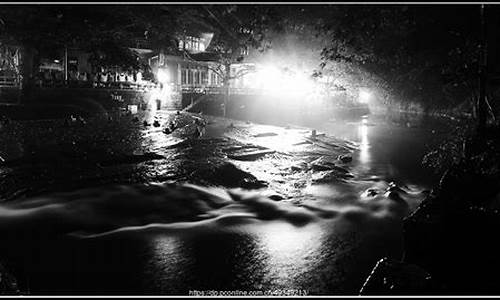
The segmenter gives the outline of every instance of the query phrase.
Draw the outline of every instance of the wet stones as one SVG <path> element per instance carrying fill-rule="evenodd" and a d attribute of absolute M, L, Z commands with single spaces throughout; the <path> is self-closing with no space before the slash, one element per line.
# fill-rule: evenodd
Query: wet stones
<path fill-rule="evenodd" d="M 245 161 L 254 161 L 269 154 L 275 153 L 276 151 L 263 147 L 254 145 L 233 145 L 231 146 L 225 147 L 221 150 L 226 154 L 228 158 L 236 160 Z"/>
<path fill-rule="evenodd" d="M 263 195 L 264 196 L 272 200 L 276 201 L 280 201 L 286 198 L 282 195 L 272 190 L 268 190 L 264 192 Z"/>
<path fill-rule="evenodd" d="M 331 170 L 335 167 L 335 163 L 328 159 L 323 156 L 320 157 L 310 162 L 309 166 L 311 170 L 316 171 L 327 171 Z"/>
<path fill-rule="evenodd" d="M 343 163 L 348 163 L 352 161 L 352 156 L 348 155 L 339 155 L 337 159 Z"/>
<path fill-rule="evenodd" d="M 247 161 L 253 161 L 258 159 L 268 154 L 271 154 L 276 152 L 273 150 L 268 149 L 266 150 L 260 150 L 249 152 L 236 154 L 232 154 L 228 155 L 228 158 L 236 160 Z"/>
<path fill-rule="evenodd" d="M 294 172 L 298 172 L 300 171 L 307 170 L 308 166 L 309 165 L 305 162 L 300 162 L 296 164 L 295 164 L 290 167 L 290 170 Z"/>
<path fill-rule="evenodd" d="M 348 178 L 352 178 L 354 176 L 345 168 L 337 166 L 333 166 L 332 168 L 334 172 L 338 174 Z"/>
<path fill-rule="evenodd" d="M 333 162 L 327 158 L 323 157 L 320 157 L 309 164 L 311 170 L 316 171 L 332 171 L 341 174 L 348 174 L 349 172 L 348 170 L 342 167 L 338 166 Z"/>
<path fill-rule="evenodd" d="M 347 172 L 347 173 L 340 172 L 333 170 L 331 171 L 323 171 L 312 175 L 312 182 L 316 184 L 323 183 L 328 183 L 345 180 L 355 177 L 353 175 Z"/>
<path fill-rule="evenodd" d="M 258 180 L 255 176 L 238 168 L 234 165 L 230 163 L 226 162 L 215 167 L 215 169 L 213 172 L 213 178 L 215 182 L 223 186 L 230 187 L 240 187 L 250 189 L 262 188 L 267 186 L 266 182 Z"/>
<path fill-rule="evenodd" d="M 388 191 L 387 197 L 392 200 L 398 203 L 406 204 L 406 201 L 401 197 L 400 193 L 399 193 L 395 191 Z"/>
<path fill-rule="evenodd" d="M 376 189 L 370 188 L 372 189 L 368 189 L 365 193 L 367 197 L 374 197 L 379 194 L 379 191 Z"/>
<path fill-rule="evenodd" d="M 311 167 L 312 170 L 315 171 L 326 171 L 331 170 L 332 166 L 319 164 L 312 164 Z"/>
<path fill-rule="evenodd" d="M 156 153 L 148 152 L 142 153 L 138 152 L 131 155 L 115 155 L 108 158 L 104 160 L 99 163 L 100 166 L 109 166 L 121 164 L 132 164 L 137 163 L 154 160 L 158 160 L 165 159 L 165 157 Z"/>
<path fill-rule="evenodd" d="M 253 135 L 253 137 L 265 137 L 276 136 L 279 134 L 272 132 L 264 132 L 266 133 L 261 133 Z"/>
<path fill-rule="evenodd" d="M 172 120 L 173 121 L 168 122 L 168 125 L 161 131 L 166 134 L 170 134 L 174 132 L 177 128 L 177 126 L 176 122 Z"/>

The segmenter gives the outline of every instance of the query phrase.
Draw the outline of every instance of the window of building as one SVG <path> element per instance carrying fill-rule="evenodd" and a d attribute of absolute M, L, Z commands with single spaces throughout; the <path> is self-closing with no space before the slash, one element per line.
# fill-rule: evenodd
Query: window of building
<path fill-rule="evenodd" d="M 187 84 L 187 69 L 182 69 L 181 72 L 181 84 Z"/>
<path fill-rule="evenodd" d="M 240 48 L 240 55 L 247 56 L 249 52 L 248 51 L 248 46 L 243 46 L 245 47 Z"/>
<path fill-rule="evenodd" d="M 210 78 L 210 85 L 216 85 L 215 78 L 215 74 L 213 73 L 211 73 Z"/>
<path fill-rule="evenodd" d="M 198 37 L 186 36 L 184 40 L 180 40 L 179 43 L 179 49 L 185 49 L 191 51 L 203 51 L 206 49 L 201 41 L 201 38 Z"/>
<path fill-rule="evenodd" d="M 212 73 L 212 77 L 211 79 L 212 85 L 219 86 L 220 84 L 220 76 L 219 78 L 218 74 L 214 73 Z"/>
<path fill-rule="evenodd" d="M 194 71 L 193 69 L 193 84 L 197 85 L 198 83 L 199 85 L 199 78 L 198 73 L 199 71 L 195 69 Z"/>
<path fill-rule="evenodd" d="M 208 83 L 208 79 L 207 72 L 206 70 L 202 70 L 201 73 L 201 82 L 203 85 L 207 85 Z"/>
<path fill-rule="evenodd" d="M 195 50 L 199 50 L 199 47 L 200 43 L 199 39 L 195 38 L 192 38 L 192 49 Z"/>
<path fill-rule="evenodd" d="M 193 70 L 189 69 L 188 70 L 188 84 L 193 84 Z"/>

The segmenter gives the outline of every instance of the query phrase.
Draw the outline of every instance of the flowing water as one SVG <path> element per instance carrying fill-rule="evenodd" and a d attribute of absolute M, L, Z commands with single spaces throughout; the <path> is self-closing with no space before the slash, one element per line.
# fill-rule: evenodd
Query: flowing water
<path fill-rule="evenodd" d="M 354 179 L 334 183 L 308 186 L 305 191 L 313 197 L 297 206 L 287 201 L 277 202 L 260 200 L 256 197 L 235 201 L 233 195 L 208 192 L 215 200 L 230 204 L 219 205 L 196 202 L 195 208 L 217 217 L 165 223 L 158 221 L 146 226 L 127 227 L 95 235 L 79 235 L 35 234 L 25 231 L 3 236 L 1 250 L 3 261 L 17 276 L 22 288 L 32 294 L 117 294 L 188 295 L 194 291 L 252 291 L 257 295 L 298 290 L 321 295 L 344 294 L 356 294 L 377 260 L 385 256 L 401 258 L 401 241 L 402 218 L 415 208 L 436 181 L 431 171 L 423 168 L 420 162 L 426 151 L 440 140 L 442 127 L 424 122 L 400 125 L 371 116 L 352 120 L 343 120 L 309 124 L 319 131 L 352 141 L 359 147 L 353 154 L 350 170 L 354 175 Z M 76 205 L 69 207 L 52 200 L 44 208 L 64 209 L 73 219 L 96 213 Z M 162 208 L 170 218 L 173 210 L 189 215 L 184 202 L 176 206 Z M 54 228 L 71 222 L 56 215 Z M 122 208 L 109 204 L 103 218 Z M 107 190 L 97 191 L 97 197 L 112 199 Z M 141 193 L 142 198 L 154 197 L 150 192 Z M 130 204 L 129 210 L 136 210 L 135 204 Z M 11 216 L 0 209 L 5 218 Z"/>

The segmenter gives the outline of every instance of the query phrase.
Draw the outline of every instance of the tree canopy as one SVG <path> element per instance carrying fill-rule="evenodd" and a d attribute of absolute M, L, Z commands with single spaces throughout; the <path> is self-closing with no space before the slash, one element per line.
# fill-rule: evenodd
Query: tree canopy
<path fill-rule="evenodd" d="M 322 21 L 318 29 L 321 36 L 329 40 L 329 45 L 322 50 L 323 68 L 332 62 L 343 62 L 350 63 L 368 72 L 377 74 L 391 86 L 396 98 L 423 103 L 428 106 L 453 106 L 468 97 L 472 99 L 477 93 L 477 84 L 478 78 L 480 14 L 479 5 L 457 6 L 445 5 L 441 6 L 401 5 L 386 6 L 376 5 L 348 5 L 344 6 L 335 6 Z M 495 26 L 499 24 L 489 24 Z"/>

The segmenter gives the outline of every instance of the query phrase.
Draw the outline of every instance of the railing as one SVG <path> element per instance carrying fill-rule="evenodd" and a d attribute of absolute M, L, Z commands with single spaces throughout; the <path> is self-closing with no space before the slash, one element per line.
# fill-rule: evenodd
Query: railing
<path fill-rule="evenodd" d="M 146 90 L 150 89 L 159 88 L 161 85 L 146 81 L 144 81 L 139 83 L 135 82 L 119 81 L 105 82 L 74 80 L 75 81 L 53 80 L 38 80 L 37 86 L 41 88 L 53 88 L 57 87 L 70 88 L 82 88 L 111 89 L 134 90 Z"/>
<path fill-rule="evenodd" d="M 18 87 L 19 85 L 19 79 L 18 77 L 8 76 L 0 76 L 0 87 Z"/>
<path fill-rule="evenodd" d="M 222 86 L 213 86 L 193 85 L 183 85 L 178 87 L 182 88 L 182 92 L 187 93 L 193 93 L 214 94 L 223 94 L 226 92 L 226 88 Z M 251 95 L 258 94 L 264 92 L 260 89 L 252 88 L 241 88 L 229 87 L 229 94 L 244 95 Z"/>
<path fill-rule="evenodd" d="M 98 81 L 69 80 L 67 81 L 60 79 L 38 79 L 35 85 L 41 88 L 96 88 L 109 89 L 132 90 L 146 90 L 160 88 L 160 84 L 155 83 L 148 81 L 135 82 L 125 81 L 108 81 L 104 82 Z M 226 90 L 224 86 L 211 86 L 187 84 L 171 84 L 169 86 L 172 92 L 177 93 L 189 93 L 212 94 L 224 94 Z M 249 95 L 262 93 L 262 89 L 250 88 L 242 88 L 230 87 L 229 92 L 231 94 L 244 95 Z M 21 84 L 17 77 L 7 76 L 0 76 L 0 87 L 17 87 Z"/>

